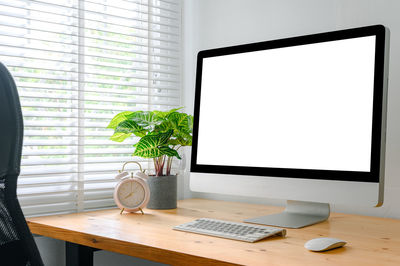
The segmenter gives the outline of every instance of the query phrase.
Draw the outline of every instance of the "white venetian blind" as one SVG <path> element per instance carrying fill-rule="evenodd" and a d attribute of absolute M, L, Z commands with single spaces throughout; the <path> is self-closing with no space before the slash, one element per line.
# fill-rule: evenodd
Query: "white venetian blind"
<path fill-rule="evenodd" d="M 39 215 L 49 213 L 72 212 L 114 206 L 112 194 L 115 183 L 114 176 L 124 161 L 132 160 L 134 138 L 130 138 L 121 144 L 108 140 L 113 131 L 105 128 L 112 117 L 121 111 L 152 110 L 165 110 L 179 106 L 180 102 L 180 5 L 180 0 L 0 0 L 0 59 L 10 70 L 17 84 L 24 116 L 25 132 L 21 172 L 19 179 L 18 194 L 25 215 Z"/>

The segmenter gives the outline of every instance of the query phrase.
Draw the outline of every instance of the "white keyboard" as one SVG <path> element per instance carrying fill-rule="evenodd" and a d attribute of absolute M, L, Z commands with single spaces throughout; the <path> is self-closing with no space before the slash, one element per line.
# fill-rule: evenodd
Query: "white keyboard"
<path fill-rule="evenodd" d="M 231 239 L 249 242 L 255 242 L 264 238 L 276 235 L 285 236 L 286 234 L 286 229 L 257 225 L 219 220 L 207 218 L 201 218 L 190 222 L 176 226 L 172 229 L 182 231 L 195 233 L 213 236 Z"/>

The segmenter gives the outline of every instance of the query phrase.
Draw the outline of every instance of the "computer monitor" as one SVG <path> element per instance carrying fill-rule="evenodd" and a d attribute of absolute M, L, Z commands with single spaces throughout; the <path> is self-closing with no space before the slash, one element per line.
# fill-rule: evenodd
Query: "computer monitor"
<path fill-rule="evenodd" d="M 293 228 L 297 228 L 323 221 L 329 217 L 329 203 L 380 206 L 383 202 L 387 83 L 387 72 L 389 35 L 387 28 L 381 25 L 371 26 L 229 47 L 200 51 L 198 55 L 194 115 L 193 142 L 191 161 L 190 186 L 193 191 L 282 199 L 288 200 L 284 213 L 252 218 L 244 221 Z"/>

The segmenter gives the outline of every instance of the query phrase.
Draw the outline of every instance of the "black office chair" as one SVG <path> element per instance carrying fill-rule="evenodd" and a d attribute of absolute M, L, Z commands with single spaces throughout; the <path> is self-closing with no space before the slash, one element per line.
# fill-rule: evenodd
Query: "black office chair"
<path fill-rule="evenodd" d="M 20 166 L 23 136 L 23 121 L 19 98 L 15 83 L 12 77 L 4 65 L 0 63 L 0 265 L 5 266 L 13 266 L 28 265 L 32 266 L 43 265 L 41 257 L 25 219 L 19 204 L 16 193 L 17 181 L 20 171 Z"/>

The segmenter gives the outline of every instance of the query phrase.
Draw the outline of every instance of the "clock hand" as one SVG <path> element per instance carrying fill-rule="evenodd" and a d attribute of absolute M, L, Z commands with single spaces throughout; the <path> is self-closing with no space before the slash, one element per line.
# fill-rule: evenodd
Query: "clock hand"
<path fill-rule="evenodd" d="M 134 194 L 133 193 L 132 191 L 131 193 L 130 193 L 125 197 L 123 198 L 126 199 Z"/>

